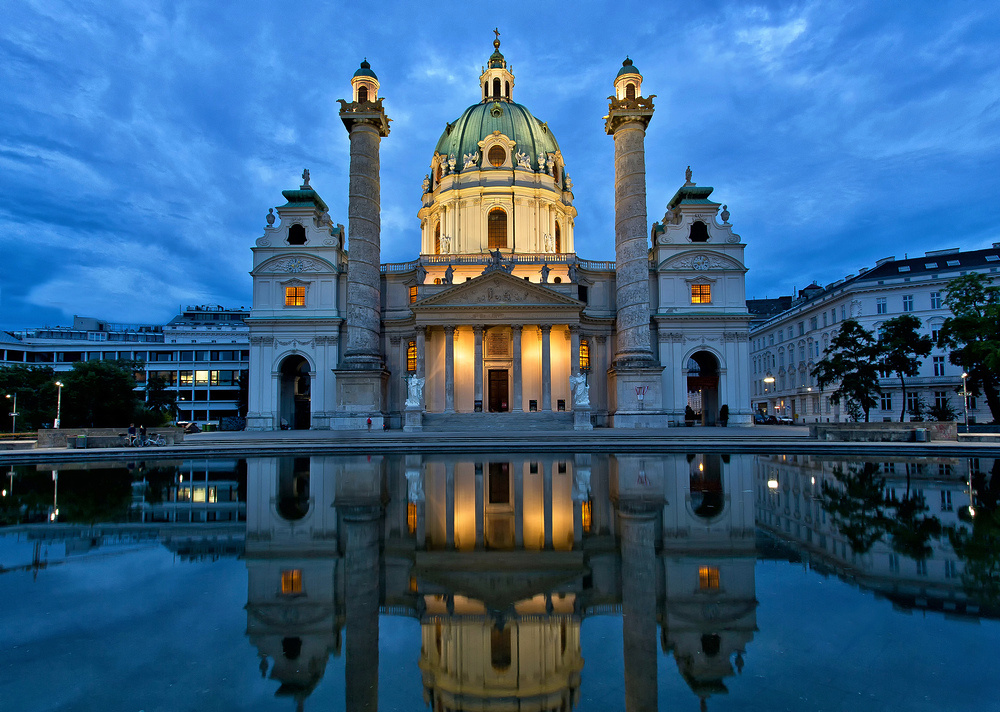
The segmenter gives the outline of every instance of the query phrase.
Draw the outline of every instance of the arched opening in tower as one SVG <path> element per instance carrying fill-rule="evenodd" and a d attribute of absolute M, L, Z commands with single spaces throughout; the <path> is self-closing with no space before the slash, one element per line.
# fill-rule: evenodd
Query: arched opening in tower
<path fill-rule="evenodd" d="M 279 417 L 282 429 L 293 429 L 300 430 L 309 429 L 310 425 L 311 397 L 311 383 L 310 368 L 306 359 L 298 355 L 291 355 L 283 360 L 280 367 Z"/>

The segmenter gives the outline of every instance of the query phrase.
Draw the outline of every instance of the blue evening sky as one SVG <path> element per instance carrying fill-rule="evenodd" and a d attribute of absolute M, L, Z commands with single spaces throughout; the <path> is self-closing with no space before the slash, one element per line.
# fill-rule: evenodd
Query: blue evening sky
<path fill-rule="evenodd" d="M 815 280 L 823 285 L 887 256 L 951 247 L 977 250 L 999 239 L 1000 131 L 1000 5 L 980 2 L 716 2 L 604 3 L 598 2 L 410 3 L 106 0 L 10 0 L 0 22 L 0 329 L 70 323 L 74 313 L 124 322 L 166 321 L 184 304 L 250 305 L 251 246 L 261 234 L 267 209 L 283 202 L 279 191 L 297 186 L 305 166 L 336 222 L 347 224 L 348 142 L 335 99 L 350 97 L 349 78 L 365 56 L 380 78 L 393 133 L 382 143 L 382 260 L 403 262 L 418 255 L 421 182 L 442 129 L 478 98 L 478 77 L 499 25 L 503 50 L 517 78 L 513 96 L 553 129 L 574 182 L 577 252 L 587 259 L 613 259 L 613 142 L 602 129 L 613 78 L 627 53 L 644 75 L 644 93 L 658 95 L 646 146 L 649 221 L 659 219 L 690 163 L 697 184 L 715 186 L 714 200 L 728 204 L 734 228 L 747 244 L 747 296 L 778 296 Z"/>

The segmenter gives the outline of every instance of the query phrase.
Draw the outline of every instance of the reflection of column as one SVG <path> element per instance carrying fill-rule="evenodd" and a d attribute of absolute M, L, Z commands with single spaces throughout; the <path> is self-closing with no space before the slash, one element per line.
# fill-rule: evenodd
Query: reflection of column
<path fill-rule="evenodd" d="M 523 471 L 524 465 L 523 460 L 518 460 L 513 463 L 514 473 L 514 513 L 515 520 L 514 529 L 515 547 L 519 549 L 523 547 Z"/>
<path fill-rule="evenodd" d="M 543 515 L 544 519 L 544 549 L 549 550 L 553 549 L 552 518 L 552 478 L 553 474 L 552 470 L 556 466 L 555 462 L 542 462 L 543 476 L 543 501 L 544 511 Z"/>
<path fill-rule="evenodd" d="M 522 369 L 521 346 L 522 325 L 511 325 L 512 332 L 513 362 L 512 387 L 512 412 L 522 412 Z"/>
<path fill-rule="evenodd" d="M 455 538 L 455 495 L 454 490 L 455 484 L 454 472 L 455 466 L 453 462 L 446 462 L 446 548 L 450 550 L 454 548 Z"/>
<path fill-rule="evenodd" d="M 454 412 L 454 338 L 455 326 L 444 326 L 445 342 L 445 412 L 450 413 Z"/>
<path fill-rule="evenodd" d="M 552 410 L 551 401 L 551 378 L 550 339 L 551 325 L 541 325 L 540 327 L 542 338 L 542 402 L 541 411 L 546 412 Z"/>
<path fill-rule="evenodd" d="M 474 474 L 475 482 L 475 549 L 481 549 L 484 544 L 483 528 L 484 526 L 484 468 L 477 467 Z"/>
<path fill-rule="evenodd" d="M 579 326 L 575 325 L 569 325 L 571 349 L 570 375 L 576 375 L 579 373 L 580 353 L 580 335 Z"/>
<path fill-rule="evenodd" d="M 477 325 L 473 327 L 475 347 L 474 348 L 474 400 L 482 404 L 483 398 L 483 326 Z"/>
<path fill-rule="evenodd" d="M 416 349 L 417 353 L 416 374 L 421 378 L 425 378 L 425 354 L 426 326 L 416 326 Z"/>
<path fill-rule="evenodd" d="M 346 711 L 378 712 L 378 657 L 379 569 L 379 524 L 380 506 L 354 506 L 342 508 L 343 525 L 346 530 L 345 563 L 346 586 L 345 607 L 347 630 L 345 669 Z"/>
<path fill-rule="evenodd" d="M 620 546 L 622 562 L 622 601 L 626 712 L 636 712 L 657 709 L 657 655 L 656 590 L 654 538 L 654 525 L 657 509 L 651 506 L 635 505 L 619 501 L 617 511 L 620 524 Z"/>

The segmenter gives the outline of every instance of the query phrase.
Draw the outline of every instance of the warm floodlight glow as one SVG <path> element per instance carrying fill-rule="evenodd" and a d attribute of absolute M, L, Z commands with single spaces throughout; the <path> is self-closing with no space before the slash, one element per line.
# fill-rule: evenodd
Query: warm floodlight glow
<path fill-rule="evenodd" d="M 777 479 L 771 479 L 767 481 L 767 485 L 769 489 L 776 489 L 780 486 Z"/>

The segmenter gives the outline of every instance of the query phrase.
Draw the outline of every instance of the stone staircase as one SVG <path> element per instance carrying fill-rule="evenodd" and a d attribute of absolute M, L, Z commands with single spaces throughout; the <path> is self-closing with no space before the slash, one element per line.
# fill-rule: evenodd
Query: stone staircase
<path fill-rule="evenodd" d="M 502 431 L 573 431 L 573 412 L 543 412 L 497 413 L 484 412 L 482 413 L 425 413 L 423 417 L 423 431 L 452 432 L 475 432 L 489 438 L 491 432 Z"/>

